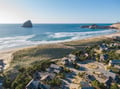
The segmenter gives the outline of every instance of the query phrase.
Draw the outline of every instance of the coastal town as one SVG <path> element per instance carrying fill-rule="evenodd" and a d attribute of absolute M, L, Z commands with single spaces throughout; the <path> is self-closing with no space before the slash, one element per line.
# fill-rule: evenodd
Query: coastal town
<path fill-rule="evenodd" d="M 120 87 L 120 42 L 120 37 L 118 36 L 116 36 L 112 37 L 112 38 L 101 43 L 98 44 L 100 45 L 86 46 L 81 49 L 75 50 L 62 58 L 58 59 L 42 61 L 34 64 L 32 69 L 30 68 L 27 69 L 23 68 L 19 69 L 19 73 L 20 72 L 25 76 L 20 79 L 20 78 L 22 75 L 17 78 L 18 80 L 14 79 L 16 80 L 12 85 L 12 89 L 21 89 L 19 88 L 15 88 L 20 82 L 22 78 L 24 79 L 28 79 L 26 83 L 26 81 L 24 81 L 25 87 L 25 89 L 119 89 Z M 0 82 L 0 89 L 5 86 L 9 86 L 8 80 L 5 80 L 5 79 L 1 77 Z M 4 65 L 2 60 L 0 60 L 0 66 L 1 76 L 3 72 Z M 25 73 L 27 72 L 28 74 Z"/>

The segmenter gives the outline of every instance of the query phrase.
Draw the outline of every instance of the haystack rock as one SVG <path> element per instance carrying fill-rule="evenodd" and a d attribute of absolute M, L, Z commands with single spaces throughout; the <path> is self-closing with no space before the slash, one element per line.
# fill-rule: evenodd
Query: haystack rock
<path fill-rule="evenodd" d="M 23 27 L 31 28 L 32 27 L 32 23 L 31 20 L 29 20 L 25 22 L 24 23 L 22 26 Z"/>

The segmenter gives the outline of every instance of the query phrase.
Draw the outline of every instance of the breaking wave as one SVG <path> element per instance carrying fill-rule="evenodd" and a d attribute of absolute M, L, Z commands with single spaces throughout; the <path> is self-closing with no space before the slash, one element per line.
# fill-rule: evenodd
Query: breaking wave
<path fill-rule="evenodd" d="M 108 34 L 114 33 L 117 31 L 115 30 L 106 30 L 102 31 L 98 31 L 82 32 L 57 32 L 55 33 L 51 32 L 43 33 L 47 35 L 46 36 L 45 38 L 47 39 L 41 40 L 38 39 L 38 41 L 30 40 L 31 39 L 36 36 L 36 34 L 34 35 L 18 36 L 14 37 L 8 37 L 0 38 L 0 49 L 5 49 L 12 48 L 21 47 L 34 45 L 41 44 L 54 43 L 68 41 L 74 40 L 83 39 L 91 37 L 95 37 L 96 36 Z"/>
<path fill-rule="evenodd" d="M 63 32 L 53 33 L 49 33 L 49 37 L 54 38 L 60 38 L 71 37 L 71 40 L 84 39 L 85 38 L 92 37 L 96 36 L 109 34 L 114 33 L 117 31 L 115 30 L 105 30 L 103 31 L 97 31 L 83 32 Z"/>

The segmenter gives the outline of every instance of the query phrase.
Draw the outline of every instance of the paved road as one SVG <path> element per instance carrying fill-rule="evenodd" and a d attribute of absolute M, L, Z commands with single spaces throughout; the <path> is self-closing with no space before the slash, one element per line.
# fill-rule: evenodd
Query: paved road
<path fill-rule="evenodd" d="M 66 76 L 66 77 L 63 81 L 66 85 L 64 86 L 69 87 L 72 82 L 72 78 L 73 80 L 75 76 L 80 72 L 85 72 L 91 75 L 93 75 L 93 72 L 100 72 L 107 76 L 111 76 L 110 75 L 114 76 L 115 74 L 105 70 L 104 66 L 105 65 L 99 62 L 93 61 L 89 61 L 85 63 L 76 63 L 81 67 L 85 69 L 86 70 L 80 70 L 79 68 L 79 70 L 69 67 L 68 68 L 72 71 L 74 71 L 72 73 L 68 73 Z M 92 63 L 97 65 L 98 67 L 98 69 L 94 69 L 88 68 L 86 67 L 88 63 Z M 100 82 L 104 82 L 104 79 L 100 78 L 96 75 L 94 75 L 98 81 L 99 79 Z"/>

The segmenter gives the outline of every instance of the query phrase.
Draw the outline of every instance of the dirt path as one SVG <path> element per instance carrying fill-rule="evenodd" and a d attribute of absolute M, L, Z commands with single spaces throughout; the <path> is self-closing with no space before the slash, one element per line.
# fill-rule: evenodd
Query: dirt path
<path fill-rule="evenodd" d="M 10 65 L 10 63 L 12 59 L 12 53 L 15 51 L 1 51 L 0 54 L 0 59 L 2 59 L 5 65 L 4 69 L 7 69 Z"/>

